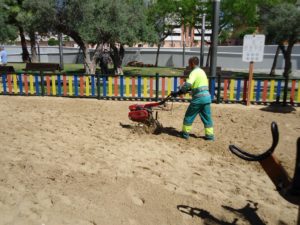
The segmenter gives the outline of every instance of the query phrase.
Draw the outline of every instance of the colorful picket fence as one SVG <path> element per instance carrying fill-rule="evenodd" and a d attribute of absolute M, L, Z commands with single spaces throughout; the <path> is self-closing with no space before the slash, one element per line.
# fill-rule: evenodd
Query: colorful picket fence
<path fill-rule="evenodd" d="M 250 90 L 250 101 L 253 103 L 262 103 L 275 102 L 273 101 L 279 102 L 283 102 L 284 84 L 284 79 L 256 78 L 252 81 L 251 89 L 248 90 L 249 85 L 247 79 L 239 78 L 235 79 L 225 78 L 223 81 L 222 99 L 226 102 L 245 102 L 247 99 L 247 94 Z M 293 105 L 300 102 L 300 79 L 290 79 L 288 85 L 288 98 L 289 102 Z"/>
<path fill-rule="evenodd" d="M 2 74 L 0 78 L 0 95 L 7 95 L 50 96 L 73 97 L 80 97 L 104 99 L 122 99 L 151 100 L 158 100 L 164 98 L 173 91 L 177 91 L 180 86 L 184 83 L 184 77 L 176 76 L 162 76 L 158 75 L 146 76 L 112 76 L 69 74 L 23 74 Z M 216 77 L 209 77 L 210 91 L 213 102 L 246 102 L 248 91 L 250 91 L 250 101 L 253 103 L 259 103 L 282 102 L 283 98 L 284 83 L 284 79 L 256 78 L 252 81 L 251 90 L 248 90 L 248 80 L 244 78 Z M 290 79 L 288 86 L 288 99 L 291 104 L 296 105 L 300 105 L 300 79 Z M 177 100 L 184 101 L 191 99 L 189 94 L 178 97 Z"/>

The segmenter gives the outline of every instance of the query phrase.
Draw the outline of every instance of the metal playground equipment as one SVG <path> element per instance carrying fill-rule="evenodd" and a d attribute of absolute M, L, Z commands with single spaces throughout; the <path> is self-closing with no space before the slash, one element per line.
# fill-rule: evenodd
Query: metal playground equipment
<path fill-rule="evenodd" d="M 271 128 L 273 140 L 272 145 L 267 151 L 263 153 L 258 155 L 252 154 L 233 145 L 229 145 L 229 150 L 234 154 L 240 158 L 247 161 L 254 161 L 259 162 L 262 167 L 271 180 L 275 186 L 279 194 L 286 200 L 291 203 L 299 206 L 298 220 L 297 224 L 300 225 L 300 136 L 297 142 L 296 163 L 295 168 L 294 177 L 291 179 L 286 171 L 280 163 L 278 159 L 275 157 L 274 152 L 279 140 L 279 133 L 277 124 L 272 121 Z"/>

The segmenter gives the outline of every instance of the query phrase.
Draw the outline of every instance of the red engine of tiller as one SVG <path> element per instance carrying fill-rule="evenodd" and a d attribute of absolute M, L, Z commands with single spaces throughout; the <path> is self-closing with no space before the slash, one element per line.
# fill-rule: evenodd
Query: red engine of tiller
<path fill-rule="evenodd" d="M 151 103 L 147 104 L 143 104 L 145 105 L 138 104 L 130 105 L 129 108 L 130 111 L 128 115 L 129 119 L 136 122 L 144 122 L 150 119 L 151 119 L 152 115 L 152 107 L 158 106 L 161 104 L 157 103 Z"/>
<path fill-rule="evenodd" d="M 151 123 L 151 119 L 152 121 L 154 119 L 152 114 L 153 112 L 152 108 L 164 104 L 167 100 L 171 98 L 171 96 L 168 96 L 167 98 L 160 102 L 157 102 L 145 104 L 138 104 L 130 105 L 129 108 L 130 111 L 128 115 L 129 119 L 136 122 L 145 123 Z"/>

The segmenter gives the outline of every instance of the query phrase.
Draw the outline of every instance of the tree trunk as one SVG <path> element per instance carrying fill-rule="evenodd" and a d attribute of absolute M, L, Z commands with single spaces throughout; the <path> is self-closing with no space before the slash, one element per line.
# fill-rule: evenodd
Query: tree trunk
<path fill-rule="evenodd" d="M 155 67 L 159 66 L 158 65 L 159 55 L 161 46 L 161 42 L 159 42 L 156 55 Z"/>
<path fill-rule="evenodd" d="M 83 45 L 85 46 L 81 46 L 83 52 L 84 64 L 85 73 L 88 74 L 95 74 L 96 68 L 96 64 L 91 61 L 91 59 L 89 49 L 89 45 L 87 44 Z"/>
<path fill-rule="evenodd" d="M 95 50 L 94 54 L 91 61 L 91 67 L 93 68 L 92 73 L 93 74 L 97 73 L 96 72 L 97 64 L 98 60 L 100 57 L 103 51 L 103 44 L 97 44 L 97 46 Z"/>
<path fill-rule="evenodd" d="M 92 63 L 89 51 L 89 47 L 88 43 L 85 43 L 78 33 L 72 30 L 68 29 L 69 28 L 62 25 L 60 25 L 56 27 L 58 31 L 63 33 L 66 35 L 70 36 L 78 45 L 82 51 L 83 55 L 84 67 L 86 75 L 87 74 L 94 74 L 96 70 L 96 63 Z"/>
<path fill-rule="evenodd" d="M 289 75 L 291 71 L 292 66 L 291 59 L 292 49 L 294 45 L 294 44 L 292 41 L 290 44 L 290 41 L 286 50 L 283 44 L 280 44 L 280 49 L 282 50 L 284 57 L 285 61 L 285 65 L 283 75 L 285 78 L 284 92 L 283 101 L 283 105 L 285 105 L 287 104 L 288 86 L 289 79 Z"/>
<path fill-rule="evenodd" d="M 270 73 L 270 76 L 275 76 L 275 71 L 277 63 L 279 53 L 280 49 L 280 48 L 279 44 L 278 47 L 277 47 L 274 59 Z"/>
<path fill-rule="evenodd" d="M 121 66 L 125 55 L 125 51 L 124 46 L 122 43 L 120 46 L 120 66 Z"/>
<path fill-rule="evenodd" d="M 38 62 L 38 58 L 36 46 L 36 40 L 34 32 L 30 32 L 29 34 L 30 38 L 31 50 L 31 61 L 35 63 Z"/>
<path fill-rule="evenodd" d="M 27 47 L 26 41 L 24 33 L 24 30 L 22 26 L 18 26 L 19 31 L 21 40 L 22 52 L 22 58 L 23 62 L 27 63 L 31 61 L 30 58 L 29 53 Z"/>
<path fill-rule="evenodd" d="M 113 57 L 112 58 L 114 66 L 114 71 L 117 71 L 120 59 L 119 61 L 119 52 L 117 47 L 113 44 L 111 46 L 113 51 L 113 55 L 112 53 Z"/>
<path fill-rule="evenodd" d="M 283 75 L 286 77 L 289 77 L 289 75 L 291 72 L 292 64 L 291 59 L 292 49 L 294 44 L 289 43 L 289 44 L 286 51 L 284 56 L 285 60 L 285 64 L 284 73 Z"/>
<path fill-rule="evenodd" d="M 124 47 L 121 43 L 119 48 L 113 43 L 110 44 L 112 50 L 111 55 L 112 60 L 114 65 L 114 71 L 118 71 L 118 68 L 121 68 L 123 60 L 125 53 Z"/>

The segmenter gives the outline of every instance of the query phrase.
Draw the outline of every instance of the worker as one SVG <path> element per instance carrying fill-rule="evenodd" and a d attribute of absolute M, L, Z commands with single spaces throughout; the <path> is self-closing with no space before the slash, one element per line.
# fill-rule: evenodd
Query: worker
<path fill-rule="evenodd" d="M 180 88 L 178 92 L 172 92 L 171 95 L 176 98 L 179 95 L 185 94 L 190 91 L 192 95 L 192 99 L 188 108 L 185 114 L 182 130 L 182 136 L 185 140 L 189 138 L 189 134 L 192 128 L 192 125 L 198 113 L 204 125 L 205 129 L 205 139 L 208 140 L 213 141 L 214 139 L 213 120 L 212 122 L 211 109 L 210 105 L 211 103 L 211 97 L 209 91 L 208 85 L 208 81 L 207 77 L 205 73 L 199 66 L 199 59 L 196 57 L 191 57 L 189 60 L 189 65 L 191 72 L 188 78 L 184 84 Z"/>

